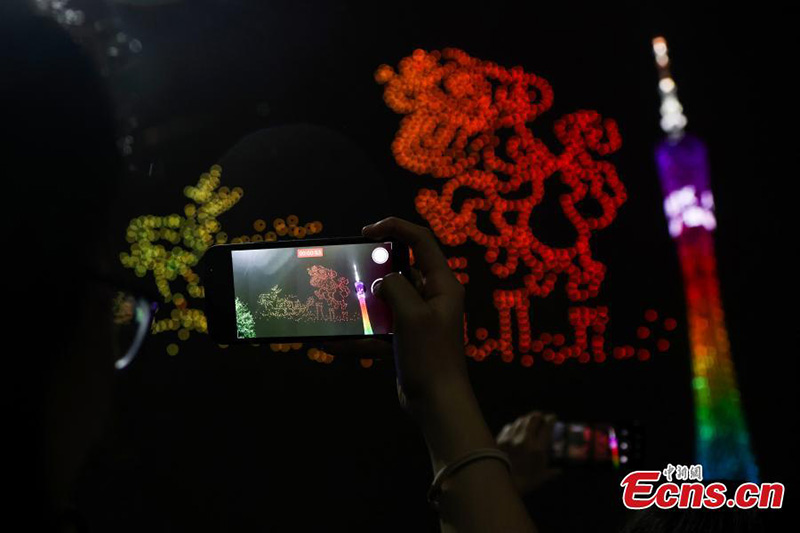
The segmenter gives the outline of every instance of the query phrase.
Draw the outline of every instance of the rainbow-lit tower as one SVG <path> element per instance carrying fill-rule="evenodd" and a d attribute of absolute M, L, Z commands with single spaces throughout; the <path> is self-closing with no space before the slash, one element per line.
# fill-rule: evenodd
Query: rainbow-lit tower
<path fill-rule="evenodd" d="M 365 335 L 372 335 L 373 333 L 366 304 L 366 296 L 364 283 L 360 280 L 356 266 L 354 264 L 356 294 L 359 302 L 364 332 Z"/>
<path fill-rule="evenodd" d="M 749 436 L 743 415 L 724 317 L 717 274 L 713 235 L 716 223 L 706 147 L 700 139 L 684 132 L 687 121 L 677 95 L 676 85 L 671 75 L 667 44 L 663 37 L 656 37 L 652 43 L 659 74 L 659 90 L 661 97 L 661 127 L 668 136 L 656 147 L 655 156 L 664 195 L 664 207 L 670 234 L 675 240 L 683 273 L 692 361 L 696 432 L 696 459 L 703 467 L 704 477 L 710 479 L 731 479 L 757 481 L 758 471 L 750 446 Z"/>

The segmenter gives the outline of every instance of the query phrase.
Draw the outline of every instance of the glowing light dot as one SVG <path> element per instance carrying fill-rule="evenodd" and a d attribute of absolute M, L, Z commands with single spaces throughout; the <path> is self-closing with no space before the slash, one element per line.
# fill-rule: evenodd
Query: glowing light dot
<path fill-rule="evenodd" d="M 375 80 L 384 86 L 384 100 L 391 109 L 404 116 L 391 148 L 398 165 L 416 174 L 440 178 L 443 185 L 438 189 L 420 188 L 414 206 L 444 246 L 459 246 L 470 242 L 485 248 L 484 256 L 492 275 L 501 280 L 517 279 L 516 286 L 493 291 L 493 303 L 498 312 L 499 338 L 476 338 L 482 344 L 469 351 L 478 361 L 496 352 L 506 359 L 516 353 L 539 352 L 554 340 L 550 334 L 542 334 L 534 342 L 529 311 L 531 298 L 545 298 L 555 290 L 560 277 L 565 278 L 566 297 L 572 302 L 582 302 L 597 295 L 605 274 L 605 266 L 591 256 L 591 234 L 609 225 L 626 199 L 626 190 L 610 162 L 595 159 L 594 155 L 607 156 L 620 148 L 621 141 L 616 122 L 593 111 L 579 111 L 556 120 L 553 130 L 564 149 L 554 153 L 533 133 L 530 123 L 553 106 L 553 91 L 546 80 L 519 67 L 507 68 L 470 56 L 461 50 L 450 48 L 428 52 L 420 48 L 401 60 L 397 68 L 382 64 L 375 73 Z M 531 211 L 541 203 L 544 181 L 554 175 L 575 193 L 562 196 L 562 211 L 578 233 L 576 242 L 562 249 L 546 245 L 529 222 Z M 544 356 L 558 365 L 570 357 L 586 361 L 585 353 L 602 354 L 602 344 L 593 339 L 591 348 L 586 330 L 603 335 L 608 312 L 579 306 L 570 310 L 570 323 L 575 329 L 575 344 L 562 352 L 545 351 Z M 601 214 L 587 215 L 579 206 L 588 198 L 600 205 Z M 466 258 L 448 258 L 450 269 L 466 269 Z M 456 279 L 463 284 L 469 281 L 469 272 L 456 272 Z M 523 192 L 522 186 L 533 189 L 534 194 L 520 194 L 510 201 L 507 195 Z M 479 228 L 477 221 L 485 213 L 491 224 Z M 503 129 L 511 134 L 500 141 L 498 131 Z M 467 194 L 468 200 L 455 200 L 462 192 Z"/>
<path fill-rule="evenodd" d="M 675 89 L 675 83 L 672 78 L 666 77 L 668 78 L 662 78 L 659 82 L 659 89 L 663 92 L 670 92 Z"/>
<path fill-rule="evenodd" d="M 177 355 L 179 352 L 179 347 L 176 343 L 172 343 L 167 346 L 166 350 L 168 354 L 168 355 L 173 356 Z"/>
<path fill-rule="evenodd" d="M 633 356 L 635 351 L 633 346 L 627 345 L 625 346 L 624 347 L 625 353 L 625 357 L 631 357 Z"/>
<path fill-rule="evenodd" d="M 657 37 L 653 39 L 652 43 L 654 51 L 658 55 L 662 55 L 667 53 L 667 47 L 666 40 L 662 37 Z"/>

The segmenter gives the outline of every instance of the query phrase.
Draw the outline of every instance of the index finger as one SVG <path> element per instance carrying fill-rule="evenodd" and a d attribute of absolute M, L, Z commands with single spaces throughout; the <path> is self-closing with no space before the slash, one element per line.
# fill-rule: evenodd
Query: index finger
<path fill-rule="evenodd" d="M 430 290 L 432 295 L 442 294 L 453 282 L 457 282 L 451 271 L 443 254 L 436 243 L 429 229 L 395 217 L 389 217 L 371 225 L 365 226 L 362 231 L 364 236 L 372 238 L 394 238 L 412 247 L 416 263 L 426 280 L 426 289 Z"/>

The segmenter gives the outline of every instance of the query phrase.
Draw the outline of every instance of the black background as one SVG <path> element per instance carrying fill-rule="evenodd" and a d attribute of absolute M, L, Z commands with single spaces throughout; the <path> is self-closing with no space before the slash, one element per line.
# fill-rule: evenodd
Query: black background
<path fill-rule="evenodd" d="M 118 212 L 119 235 L 133 215 L 177 213 L 185 201 L 179 193 L 245 135 L 259 129 L 294 123 L 318 124 L 345 134 L 362 149 L 368 162 L 333 163 L 331 174 L 311 172 L 303 183 L 269 165 L 244 172 L 223 163 L 223 184 L 245 188 L 245 200 L 221 219 L 228 233 L 248 233 L 252 220 L 297 214 L 303 222 L 318 219 L 325 223 L 324 236 L 356 235 L 362 225 L 390 212 L 420 222 L 413 208 L 414 192 L 432 181 L 401 170 L 388 150 L 400 118 L 387 108 L 371 75 L 380 63 L 394 64 L 414 50 L 453 46 L 508 67 L 519 65 L 548 79 L 555 91 L 555 106 L 537 121 L 535 132 L 545 137 L 555 118 L 579 109 L 593 109 L 619 121 L 624 147 L 611 158 L 630 194 L 616 221 L 593 241 L 595 255 L 610 269 L 597 303 L 609 305 L 612 319 L 607 337 L 612 346 L 630 341 L 646 307 L 679 319 L 670 352 L 643 364 L 634 360 L 556 367 L 538 360 L 531 370 L 493 358 L 470 367 L 476 390 L 492 430 L 533 408 L 552 410 L 567 420 L 640 420 L 646 426 L 646 467 L 691 463 L 693 434 L 690 374 L 679 265 L 666 229 L 652 153 L 659 139 L 657 79 L 649 40 L 662 32 L 667 37 L 680 97 L 689 118 L 689 129 L 708 143 L 717 209 L 719 270 L 733 353 L 753 443 L 763 480 L 787 482 L 787 506 L 793 506 L 796 418 L 794 325 L 788 325 L 794 303 L 793 228 L 780 220 L 790 210 L 791 152 L 782 149 L 791 101 L 782 95 L 790 67 L 777 56 L 785 49 L 780 7 L 767 3 L 737 9 L 722 3 L 491 3 L 480 5 L 432 3 L 278 2 L 203 0 L 144 7 L 132 1 L 116 8 L 128 32 L 141 40 L 145 50 L 118 76 L 141 124 Z M 273 354 L 264 346 L 222 350 L 195 334 L 176 357 L 166 356 L 164 338 L 151 338 L 134 364 L 119 379 L 114 423 L 85 480 L 81 499 L 93 524 L 104 530 L 262 529 L 315 530 L 355 529 L 417 531 L 436 527 L 423 498 L 431 475 L 422 438 L 397 406 L 391 361 L 380 361 L 367 370 L 341 357 L 332 365 L 317 365 L 300 352 Z M 616 477 L 576 470 L 529 499 L 532 515 L 543 531 L 614 531 L 625 518 Z M 483 263 L 475 256 L 468 293 L 470 321 L 490 326 L 495 317 L 481 283 Z M 317 129 L 291 129 L 299 160 L 332 157 L 320 143 L 334 144 Z M 555 301 L 534 318 L 534 329 L 566 330 L 565 302 Z M 361 191 L 361 209 L 344 208 L 353 189 Z M 554 210 L 539 221 L 560 237 Z"/>

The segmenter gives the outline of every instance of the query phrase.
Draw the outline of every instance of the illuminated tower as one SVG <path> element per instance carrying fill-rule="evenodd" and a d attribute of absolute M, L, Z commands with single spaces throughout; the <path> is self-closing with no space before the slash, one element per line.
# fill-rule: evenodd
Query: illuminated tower
<path fill-rule="evenodd" d="M 717 275 L 713 236 L 716 225 L 713 196 L 710 188 L 709 167 L 705 145 L 700 139 L 684 132 L 687 121 L 677 95 L 676 85 L 670 73 L 670 63 L 665 38 L 657 37 L 652 43 L 659 74 L 659 90 L 661 97 L 661 127 L 668 135 L 656 148 L 655 156 L 665 200 L 664 207 L 670 234 L 676 243 L 684 281 L 692 365 L 695 412 L 697 461 L 702 464 L 705 478 L 757 480 L 758 472 L 750 446 L 748 431 L 743 416 L 724 318 Z"/>
<path fill-rule="evenodd" d="M 366 298 L 364 283 L 359 278 L 357 268 L 354 264 L 356 294 L 360 305 L 361 314 L 364 332 L 365 335 L 372 335 L 373 331 L 370 322 L 365 298 Z"/>

